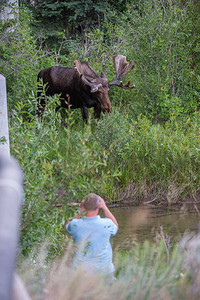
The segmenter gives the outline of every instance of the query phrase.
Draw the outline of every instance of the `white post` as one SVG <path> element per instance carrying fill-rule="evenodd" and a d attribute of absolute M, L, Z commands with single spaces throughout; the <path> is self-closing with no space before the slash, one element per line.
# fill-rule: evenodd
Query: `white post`
<path fill-rule="evenodd" d="M 7 104 L 6 85 L 6 80 L 4 76 L 0 74 L 0 154 L 4 155 L 5 156 L 10 157 L 10 149 L 9 136 L 8 123 Z"/>
<path fill-rule="evenodd" d="M 21 209 L 22 205 L 23 197 L 23 174 L 18 162 L 11 158 L 0 155 L 0 300 L 30 300 L 30 298 L 21 279 L 15 273 L 16 260 L 18 252 L 18 243 L 20 224 Z"/>
<path fill-rule="evenodd" d="M 4 21 L 11 19 L 14 19 L 18 17 L 18 12 L 13 10 L 13 8 L 18 9 L 18 0 L 7 0 L 6 3 L 7 4 L 0 3 L 0 18 L 3 22 Z"/>

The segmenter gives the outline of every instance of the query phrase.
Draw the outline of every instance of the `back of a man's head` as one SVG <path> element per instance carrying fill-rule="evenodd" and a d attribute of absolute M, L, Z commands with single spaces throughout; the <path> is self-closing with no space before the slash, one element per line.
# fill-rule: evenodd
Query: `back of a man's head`
<path fill-rule="evenodd" d="M 99 196 L 93 193 L 91 193 L 88 195 L 87 196 L 84 202 L 85 206 L 85 209 L 89 211 L 93 211 L 96 210 L 99 204 Z"/>

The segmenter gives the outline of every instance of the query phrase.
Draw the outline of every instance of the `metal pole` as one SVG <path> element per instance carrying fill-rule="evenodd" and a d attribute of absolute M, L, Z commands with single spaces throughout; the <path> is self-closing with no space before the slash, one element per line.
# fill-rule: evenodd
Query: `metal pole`
<path fill-rule="evenodd" d="M 23 182 L 23 175 L 21 170 L 17 162 L 13 159 L 3 155 L 0 155 L 0 300 L 10 300 L 13 281 L 18 240 L 19 230 L 20 210 L 22 202 L 23 196 L 23 190 L 22 186 Z"/>
<path fill-rule="evenodd" d="M 8 125 L 7 102 L 6 87 L 6 80 L 4 76 L 0 74 L 0 154 L 3 154 L 9 157 L 10 155 L 9 134 Z"/>

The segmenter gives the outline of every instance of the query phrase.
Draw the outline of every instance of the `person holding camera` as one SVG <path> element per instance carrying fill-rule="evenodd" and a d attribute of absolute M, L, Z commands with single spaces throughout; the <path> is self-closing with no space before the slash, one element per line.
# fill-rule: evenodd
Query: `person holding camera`
<path fill-rule="evenodd" d="M 77 247 L 74 254 L 73 261 L 73 265 L 75 268 L 82 267 L 86 270 L 92 272 L 96 272 L 100 273 L 104 275 L 110 275 L 114 273 L 114 266 L 112 260 L 113 256 L 112 249 L 110 242 L 110 237 L 116 235 L 118 228 L 118 224 L 115 218 L 107 206 L 104 200 L 100 196 L 93 193 L 90 193 L 81 203 L 80 207 L 72 221 L 68 221 L 65 225 L 66 230 L 69 235 L 72 236 Z M 101 218 L 99 214 L 98 215 L 100 209 L 102 209 L 105 217 Z"/>

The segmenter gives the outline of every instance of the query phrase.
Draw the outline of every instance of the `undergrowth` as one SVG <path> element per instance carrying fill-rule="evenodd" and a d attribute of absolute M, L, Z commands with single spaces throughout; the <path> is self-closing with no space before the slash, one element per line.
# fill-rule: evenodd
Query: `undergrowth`
<path fill-rule="evenodd" d="M 55 97 L 52 101 L 41 120 L 32 113 L 35 108 L 34 99 L 31 100 L 29 113 L 23 110 L 23 104 L 17 106 L 13 114 L 10 118 L 10 142 L 12 154 L 19 162 L 24 172 L 26 200 L 23 208 L 22 227 L 22 249 L 27 253 L 34 243 L 40 243 L 46 235 L 50 234 L 56 252 L 61 250 L 59 244 L 63 240 L 62 227 L 66 219 L 73 216 L 74 208 L 67 205 L 67 203 L 77 203 L 90 191 L 102 195 L 107 202 L 119 202 L 125 200 L 128 196 L 133 205 L 140 203 L 147 199 L 157 198 L 157 203 L 161 202 L 166 205 L 182 202 L 189 196 L 195 201 L 199 188 L 200 149 L 199 128 L 199 113 L 194 114 L 192 118 L 177 119 L 173 117 L 163 125 L 159 124 L 154 124 L 146 117 L 140 116 L 136 119 L 132 119 L 129 114 L 115 108 L 111 114 L 103 116 L 98 123 L 91 118 L 88 126 L 84 124 L 79 113 L 68 110 L 66 118 L 67 128 L 61 126 L 61 115 L 54 112 Z"/>
<path fill-rule="evenodd" d="M 114 258 L 116 280 L 112 281 L 97 274 L 85 274 L 82 269 L 75 270 L 71 268 L 71 256 L 72 248 L 70 243 L 68 245 L 62 258 L 58 259 L 51 264 L 45 262 L 46 255 L 44 243 L 42 249 L 34 257 L 34 259 L 27 258 L 19 269 L 20 274 L 33 300 L 44 299 L 52 300 L 56 299 L 60 300 L 65 299 L 138 299 L 198 299 L 200 293 L 199 284 L 199 242 L 200 236 L 187 233 L 178 244 L 170 244 L 166 242 L 167 237 L 163 234 L 157 236 L 157 241 L 153 243 L 147 241 L 142 245 L 137 243 L 133 249 L 125 253 L 116 252 Z"/>
<path fill-rule="evenodd" d="M 21 228 L 21 251 L 27 255 L 35 244 L 41 244 L 46 236 L 50 237 L 52 257 L 63 252 L 61 245 L 66 241 L 61 230 L 65 220 L 72 217 L 76 208 L 66 204 L 80 202 L 83 196 L 89 192 L 101 194 L 107 202 L 121 202 L 128 198 L 133 205 L 156 199 L 156 203 L 168 204 L 183 203 L 185 199 L 190 198 L 194 201 L 198 200 L 200 177 L 199 173 L 200 151 L 199 127 L 200 122 L 199 107 L 199 37 L 196 33 L 199 29 L 198 4 L 194 1 L 143 1 L 142 10 L 133 9 L 131 2 L 118 18 L 104 20 L 101 28 L 90 28 L 79 37 L 64 37 L 62 32 L 58 32 L 59 42 L 50 44 L 44 37 L 49 34 L 34 29 L 37 22 L 28 8 L 22 6 L 17 10 L 19 18 L 0 21 L 0 72 L 6 77 L 8 97 L 9 130 L 11 153 L 19 162 L 24 172 L 26 198 L 22 213 Z M 114 111 L 107 115 L 102 115 L 98 123 L 91 116 L 88 127 L 84 124 L 79 111 L 62 110 L 55 114 L 54 109 L 59 96 L 50 97 L 43 118 L 39 119 L 36 114 L 37 104 L 37 74 L 42 69 L 57 64 L 72 68 L 74 59 L 87 61 L 98 74 L 105 70 L 109 81 L 114 80 L 116 75 L 111 56 L 119 54 L 125 55 L 128 61 L 133 60 L 135 67 L 127 76 L 126 81 L 130 80 L 137 87 L 133 90 L 129 91 L 116 87 L 110 89 L 109 95 Z M 65 119 L 68 127 L 61 127 L 61 117 Z"/>

